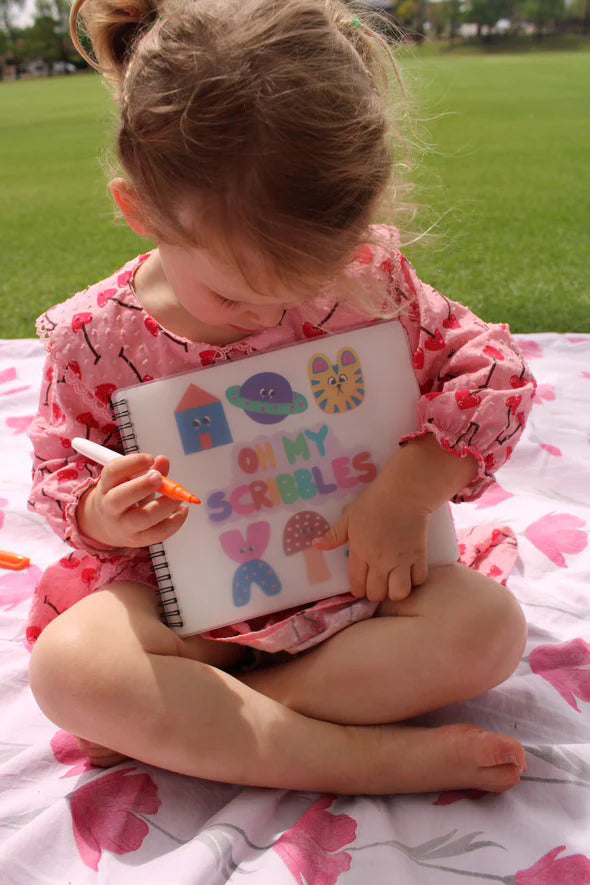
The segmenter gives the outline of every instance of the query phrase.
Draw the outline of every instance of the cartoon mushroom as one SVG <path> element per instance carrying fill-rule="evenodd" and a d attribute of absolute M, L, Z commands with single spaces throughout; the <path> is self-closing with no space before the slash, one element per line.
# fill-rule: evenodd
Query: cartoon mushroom
<path fill-rule="evenodd" d="M 319 513 L 310 510 L 297 512 L 288 520 L 283 533 L 283 551 L 288 556 L 303 552 L 306 566 L 308 580 L 310 584 L 320 583 L 329 579 L 331 574 L 323 551 L 312 546 L 313 540 L 320 537 L 326 533 L 330 526 L 326 519 Z"/>

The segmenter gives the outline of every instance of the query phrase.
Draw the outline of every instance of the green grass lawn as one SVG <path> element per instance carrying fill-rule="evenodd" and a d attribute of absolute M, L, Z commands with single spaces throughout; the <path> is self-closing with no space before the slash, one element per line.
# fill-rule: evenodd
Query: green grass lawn
<path fill-rule="evenodd" d="M 590 142 L 590 53 L 565 52 L 518 55 L 415 56 L 405 62 L 424 116 L 431 117 L 427 132 L 436 149 L 428 153 L 417 172 L 419 201 L 429 207 L 422 223 L 438 219 L 436 239 L 408 251 L 422 277 L 452 296 L 470 305 L 486 319 L 509 321 L 515 331 L 590 331 L 590 211 L 590 192 L 587 153 Z M 0 290 L 3 308 L 0 318 L 0 337 L 32 337 L 34 318 L 45 308 L 104 276 L 146 246 L 113 218 L 102 157 L 112 129 L 110 97 L 97 76 L 81 75 L 75 77 L 0 84 Z"/>
<path fill-rule="evenodd" d="M 416 78 L 415 89 L 425 112 L 435 117 L 428 126 L 436 149 L 427 156 L 419 179 L 426 184 L 419 197 L 430 205 L 432 218 L 439 219 L 440 242 L 410 252 L 422 278 L 472 307 L 487 320 L 510 322 L 515 331 L 590 331 L 590 170 L 588 147 L 590 143 L 590 53 L 560 52 L 529 55 L 490 55 L 415 57 L 408 72 Z"/>

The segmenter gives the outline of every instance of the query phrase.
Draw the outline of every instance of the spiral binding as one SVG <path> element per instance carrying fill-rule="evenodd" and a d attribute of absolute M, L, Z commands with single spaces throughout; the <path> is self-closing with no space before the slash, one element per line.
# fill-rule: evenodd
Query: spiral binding
<path fill-rule="evenodd" d="M 112 402 L 112 408 L 113 416 L 119 430 L 125 454 L 136 453 L 139 451 L 129 410 L 128 401 L 124 398 Z"/>
<path fill-rule="evenodd" d="M 149 551 L 152 562 L 152 569 L 157 581 L 161 616 L 170 628 L 180 628 L 184 625 L 177 599 L 163 544 L 159 543 L 150 546 Z"/>
<path fill-rule="evenodd" d="M 151 569 L 155 576 L 158 587 L 160 613 L 163 621 L 171 628 L 180 628 L 184 626 L 163 543 L 152 544 L 148 548 L 152 563 Z M 112 402 L 112 408 L 113 416 L 119 430 L 125 454 L 135 453 L 139 451 L 127 399 L 121 398 Z"/>

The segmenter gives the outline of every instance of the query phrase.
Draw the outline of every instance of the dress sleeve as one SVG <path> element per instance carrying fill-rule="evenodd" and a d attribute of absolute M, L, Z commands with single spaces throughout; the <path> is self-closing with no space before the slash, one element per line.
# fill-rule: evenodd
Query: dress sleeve
<path fill-rule="evenodd" d="M 389 293 L 394 299 L 409 340 L 414 367 L 420 390 L 417 432 L 400 440 L 403 446 L 411 440 L 432 433 L 443 448 L 460 457 L 470 454 L 477 458 L 478 476 L 454 497 L 455 502 L 476 499 L 494 480 L 493 473 L 508 460 L 522 432 L 534 398 L 536 383 L 506 324 L 486 324 L 468 309 L 421 282 L 407 260 L 399 252 L 397 258 L 379 269 L 389 275 Z"/>
<path fill-rule="evenodd" d="M 76 519 L 76 509 L 83 493 L 97 482 L 102 468 L 77 453 L 71 446 L 71 439 L 79 435 L 121 451 L 120 440 L 116 426 L 98 406 L 97 401 L 76 381 L 75 364 L 70 364 L 65 372 L 56 357 L 50 352 L 45 361 L 38 411 L 29 428 L 28 434 L 33 446 L 33 485 L 28 504 L 30 509 L 43 516 L 58 535 L 73 547 L 87 551 L 99 559 L 110 558 L 113 549 L 87 538 L 79 531 Z"/>

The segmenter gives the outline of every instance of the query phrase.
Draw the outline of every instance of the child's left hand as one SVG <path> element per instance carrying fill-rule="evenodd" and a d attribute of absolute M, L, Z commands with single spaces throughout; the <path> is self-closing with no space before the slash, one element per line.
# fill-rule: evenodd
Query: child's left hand
<path fill-rule="evenodd" d="M 479 468 L 472 454 L 459 457 L 442 449 L 432 434 L 427 433 L 424 437 L 411 441 L 388 462 L 374 481 L 346 509 L 340 520 L 321 538 L 314 543 L 319 549 L 330 550 L 349 541 L 349 576 L 352 594 L 378 602 L 388 598 L 395 602 L 405 599 L 414 587 L 424 584 L 428 576 L 427 553 L 427 528 L 429 516 L 446 501 L 475 478 Z"/>
<path fill-rule="evenodd" d="M 415 499 L 415 490 L 409 488 L 400 471 L 389 470 L 379 475 L 364 492 L 349 505 L 343 515 L 314 546 L 326 550 L 333 549 L 349 542 L 349 566 L 350 592 L 358 598 L 366 596 L 371 601 L 380 602 L 388 598 L 394 601 L 405 599 L 414 587 L 424 583 L 428 574 L 426 542 L 429 508 Z"/>

